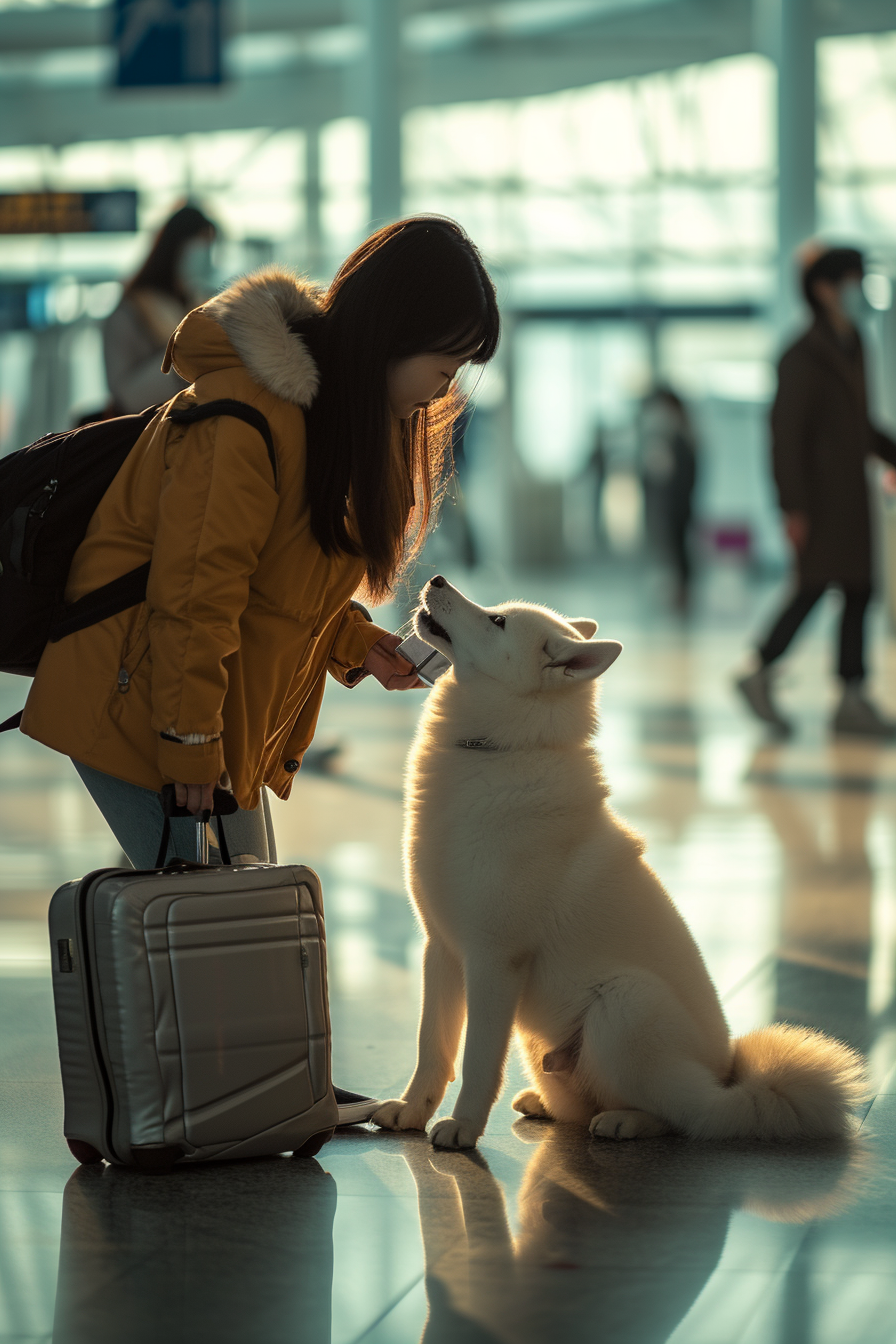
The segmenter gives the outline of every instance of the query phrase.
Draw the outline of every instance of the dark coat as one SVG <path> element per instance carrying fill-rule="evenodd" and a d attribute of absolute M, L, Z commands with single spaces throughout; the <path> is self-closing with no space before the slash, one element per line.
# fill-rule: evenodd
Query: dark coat
<path fill-rule="evenodd" d="M 896 466 L 896 443 L 870 423 L 867 410 L 864 359 L 859 335 L 846 347 L 821 318 L 785 352 L 780 362 L 778 390 L 771 414 L 773 465 L 781 509 L 806 515 L 809 521 L 808 542 L 797 560 L 800 587 L 822 586 L 832 583 L 848 587 L 870 586 L 872 573 L 870 508 L 865 468 L 866 457 L 873 454 Z"/>

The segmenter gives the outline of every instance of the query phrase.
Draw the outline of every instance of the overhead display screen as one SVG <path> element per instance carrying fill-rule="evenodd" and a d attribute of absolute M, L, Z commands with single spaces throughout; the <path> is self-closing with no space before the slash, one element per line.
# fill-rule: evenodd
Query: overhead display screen
<path fill-rule="evenodd" d="M 48 191 L 0 193 L 0 234 L 50 234 L 135 232 L 137 228 L 137 191 L 129 189 L 106 191 Z"/>

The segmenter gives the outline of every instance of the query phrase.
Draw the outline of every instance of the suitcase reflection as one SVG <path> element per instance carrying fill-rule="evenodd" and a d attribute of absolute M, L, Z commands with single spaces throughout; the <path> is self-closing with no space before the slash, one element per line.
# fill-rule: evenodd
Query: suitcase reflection
<path fill-rule="evenodd" d="M 81 1167 L 73 1173 L 64 1190 L 60 1259 L 53 1344 L 122 1344 L 169 1344 L 258 1340 L 270 1344 L 303 1341 L 325 1344 L 330 1340 L 333 1267 L 333 1224 L 337 1196 L 335 1179 L 313 1160 L 284 1157 L 184 1169 L 156 1177 L 118 1166 Z"/>

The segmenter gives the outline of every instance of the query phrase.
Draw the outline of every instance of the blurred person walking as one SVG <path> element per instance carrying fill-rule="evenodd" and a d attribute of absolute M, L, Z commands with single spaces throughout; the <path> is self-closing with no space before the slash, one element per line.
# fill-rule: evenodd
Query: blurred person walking
<path fill-rule="evenodd" d="M 858 326 L 863 309 L 863 254 L 854 248 L 836 247 L 803 255 L 802 289 L 815 317 L 811 326 L 784 354 L 779 365 L 778 389 L 771 415 L 773 472 L 787 533 L 796 561 L 796 588 L 756 650 L 753 669 L 735 683 L 754 715 L 784 734 L 791 729 L 772 696 L 773 665 L 788 647 L 803 622 L 829 585 L 840 588 L 844 599 L 840 624 L 838 672 L 843 690 L 832 724 L 835 732 L 889 738 L 896 730 L 865 694 L 864 618 L 872 593 L 871 519 L 865 460 L 873 454 L 896 465 L 896 443 L 869 421 L 863 348 Z"/>
<path fill-rule="evenodd" d="M 669 387 L 661 386 L 653 390 L 641 403 L 638 421 L 639 466 L 644 497 L 645 522 L 648 544 L 673 569 L 674 581 L 673 604 L 678 611 L 685 611 L 689 605 L 692 574 L 689 538 L 697 465 L 696 441 L 690 417 L 680 397 Z"/>
<path fill-rule="evenodd" d="M 125 285 L 120 303 L 103 324 L 104 361 L 111 402 L 108 414 L 136 413 L 149 406 L 167 401 L 188 384 L 174 369 L 163 371 L 161 366 L 169 338 L 187 313 L 208 297 L 214 290 L 211 251 L 217 230 L 213 222 L 195 206 L 186 205 L 175 211 L 160 229 L 142 266 Z"/>

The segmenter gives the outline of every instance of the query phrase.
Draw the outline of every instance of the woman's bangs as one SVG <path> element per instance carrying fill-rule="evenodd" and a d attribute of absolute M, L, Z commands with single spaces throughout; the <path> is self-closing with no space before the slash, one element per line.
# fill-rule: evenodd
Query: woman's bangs
<path fill-rule="evenodd" d="M 490 322 L 488 311 L 483 311 L 476 315 L 472 322 L 457 327 L 433 341 L 428 347 L 429 352 L 449 354 L 458 358 L 461 363 L 486 364 L 493 356 L 497 346 L 499 333 L 497 323 Z"/>

